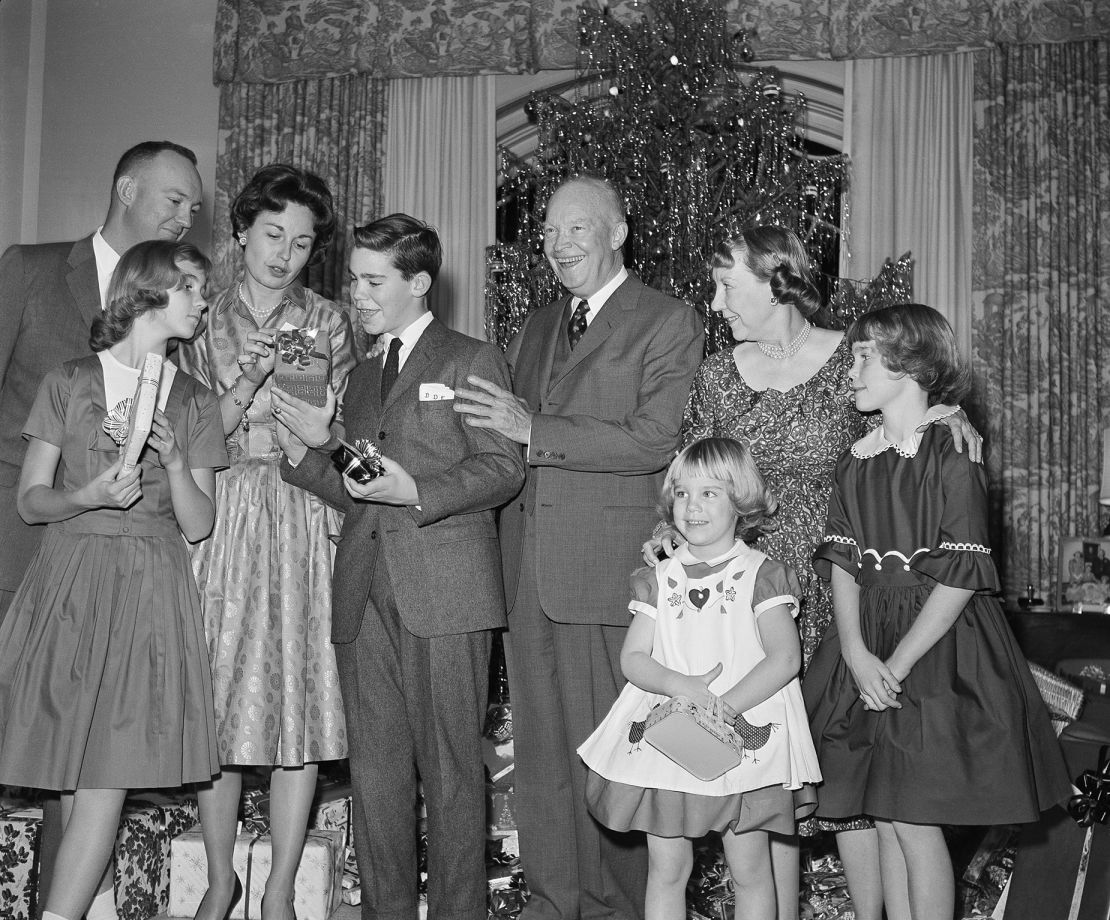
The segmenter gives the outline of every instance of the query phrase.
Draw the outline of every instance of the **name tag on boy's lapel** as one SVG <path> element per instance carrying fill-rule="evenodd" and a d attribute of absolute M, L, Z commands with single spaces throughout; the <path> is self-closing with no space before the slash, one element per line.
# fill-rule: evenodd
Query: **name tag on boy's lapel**
<path fill-rule="evenodd" d="M 441 383 L 421 383 L 419 390 L 419 401 L 433 401 L 452 400 L 456 397 L 453 389 Z"/>

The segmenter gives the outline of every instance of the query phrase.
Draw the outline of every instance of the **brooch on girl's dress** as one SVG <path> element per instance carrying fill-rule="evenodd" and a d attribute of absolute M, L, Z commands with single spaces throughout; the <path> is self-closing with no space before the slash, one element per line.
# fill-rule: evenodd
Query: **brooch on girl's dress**
<path fill-rule="evenodd" d="M 133 397 L 126 397 L 118 402 L 107 414 L 103 420 L 101 426 L 103 430 L 117 445 L 122 446 L 126 439 L 129 426 L 130 412 Z"/>

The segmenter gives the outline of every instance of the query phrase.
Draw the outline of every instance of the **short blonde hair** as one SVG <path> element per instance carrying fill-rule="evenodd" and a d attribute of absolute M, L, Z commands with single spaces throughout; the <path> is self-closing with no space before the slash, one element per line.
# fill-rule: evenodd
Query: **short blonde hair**
<path fill-rule="evenodd" d="M 735 534 L 746 542 L 752 542 L 760 536 L 776 529 L 777 523 L 772 519 L 778 507 L 777 499 L 767 487 L 747 447 L 735 439 L 720 437 L 709 437 L 692 442 L 675 457 L 668 470 L 661 493 L 660 513 L 669 525 L 674 525 L 675 480 L 684 475 L 701 475 L 724 482 L 733 508 L 738 517 Z"/>

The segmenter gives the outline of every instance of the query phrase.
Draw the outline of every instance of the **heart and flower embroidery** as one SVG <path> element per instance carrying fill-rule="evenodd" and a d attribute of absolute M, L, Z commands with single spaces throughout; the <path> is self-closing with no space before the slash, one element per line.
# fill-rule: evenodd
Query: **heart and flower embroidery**
<path fill-rule="evenodd" d="M 727 604 L 736 600 L 736 588 L 734 584 L 727 584 L 723 577 L 712 588 L 689 588 L 684 595 L 678 590 L 678 580 L 668 575 L 667 586 L 671 591 L 667 599 L 668 606 L 672 608 L 681 608 L 675 616 L 679 620 L 687 613 L 697 613 L 710 606 L 712 600 L 720 603 L 720 614 L 728 614 Z M 732 574 L 729 582 L 736 582 L 746 573 L 742 570 Z"/>

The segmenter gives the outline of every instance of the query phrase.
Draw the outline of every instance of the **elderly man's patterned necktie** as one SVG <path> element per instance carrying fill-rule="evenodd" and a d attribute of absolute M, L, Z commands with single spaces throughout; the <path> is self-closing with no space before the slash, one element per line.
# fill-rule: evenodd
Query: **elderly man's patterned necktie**
<path fill-rule="evenodd" d="M 571 350 L 576 346 L 588 327 L 586 318 L 590 308 L 587 300 L 582 300 L 575 309 L 568 324 L 567 331 L 569 343 Z"/>

